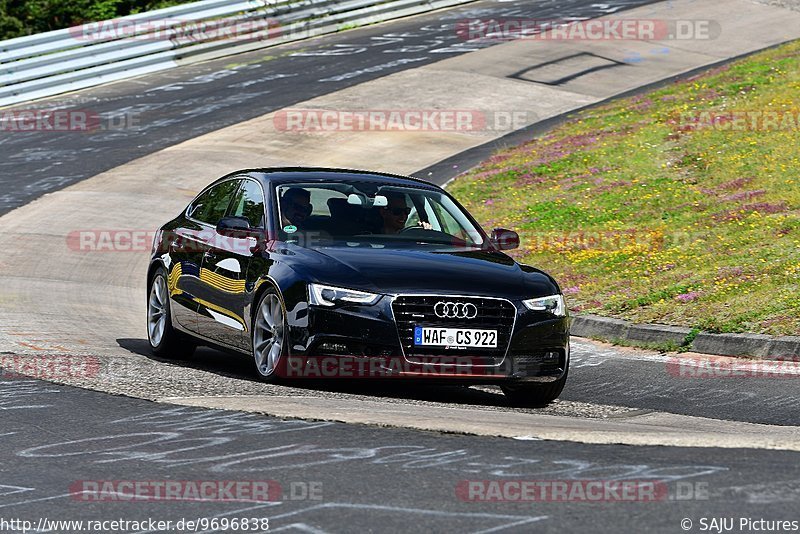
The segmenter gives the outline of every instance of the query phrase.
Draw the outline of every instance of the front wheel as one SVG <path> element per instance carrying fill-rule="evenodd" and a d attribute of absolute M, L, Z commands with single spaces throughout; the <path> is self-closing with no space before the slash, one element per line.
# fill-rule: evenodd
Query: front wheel
<path fill-rule="evenodd" d="M 558 398 L 563 390 L 567 379 L 568 367 L 563 376 L 555 382 L 539 384 L 527 384 L 511 386 L 502 386 L 502 390 L 511 403 L 516 406 L 535 407 L 542 407 L 546 406 Z"/>
<path fill-rule="evenodd" d="M 278 380 L 279 376 L 278 370 L 284 359 L 287 352 L 287 332 L 285 315 L 283 305 L 276 290 L 272 289 L 266 291 L 259 301 L 253 321 L 253 335 L 252 340 L 253 354 L 257 372 L 262 381 L 271 382 Z"/>
<path fill-rule="evenodd" d="M 157 356 L 168 359 L 183 359 L 191 357 L 196 348 L 196 344 L 190 339 L 174 329 L 171 321 L 169 296 L 166 279 L 166 270 L 161 266 L 156 272 L 151 280 L 148 290 L 147 319 L 148 338 L 151 350 Z"/>

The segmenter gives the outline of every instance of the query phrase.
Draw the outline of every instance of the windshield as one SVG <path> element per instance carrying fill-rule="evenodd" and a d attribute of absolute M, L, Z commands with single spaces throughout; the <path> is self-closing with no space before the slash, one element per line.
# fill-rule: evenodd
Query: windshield
<path fill-rule="evenodd" d="M 323 246 L 410 247 L 471 249 L 482 248 L 485 242 L 484 234 L 472 222 L 462 209 L 446 195 L 436 191 L 368 182 L 337 182 L 326 183 L 294 183 L 277 186 L 279 226 L 282 239 L 312 248 Z"/>

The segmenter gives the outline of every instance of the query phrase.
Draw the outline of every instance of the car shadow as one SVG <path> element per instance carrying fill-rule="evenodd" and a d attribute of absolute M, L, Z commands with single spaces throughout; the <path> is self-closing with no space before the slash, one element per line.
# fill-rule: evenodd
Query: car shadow
<path fill-rule="evenodd" d="M 442 384 L 441 381 L 428 383 L 422 380 L 388 379 L 380 380 L 357 379 L 347 380 L 317 380 L 305 379 L 283 380 L 280 385 L 310 392 L 329 392 L 380 398 L 389 398 L 415 400 L 460 405 L 508 407 L 510 403 L 497 386 L 468 387 L 461 385 Z M 199 347 L 191 358 L 180 360 L 160 358 L 151 353 L 147 339 L 129 338 L 118 338 L 117 342 L 120 347 L 132 353 L 163 364 L 194 369 L 212 373 L 229 378 L 261 383 L 255 372 L 252 361 L 244 355 L 234 354 L 207 347 Z"/>

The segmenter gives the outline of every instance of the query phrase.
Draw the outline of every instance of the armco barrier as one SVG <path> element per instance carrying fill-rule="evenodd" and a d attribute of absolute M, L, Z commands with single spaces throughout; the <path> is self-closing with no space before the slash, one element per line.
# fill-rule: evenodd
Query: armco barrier
<path fill-rule="evenodd" d="M 0 41 L 0 106 L 6 106 L 192 63 L 244 52 L 354 27 L 467 3 L 476 0 L 274 0 L 205 0 L 197 2 L 161 9 L 103 22 Z M 186 31 L 203 25 L 214 28 L 236 27 L 235 36 L 219 39 L 220 32 Z"/>

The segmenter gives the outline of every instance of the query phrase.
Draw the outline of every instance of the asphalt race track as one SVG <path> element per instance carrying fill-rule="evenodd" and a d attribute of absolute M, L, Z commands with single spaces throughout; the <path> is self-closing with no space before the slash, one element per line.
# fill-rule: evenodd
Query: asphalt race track
<path fill-rule="evenodd" d="M 616 0 L 605 3 L 576 0 L 534 2 L 518 0 L 509 2 L 481 2 L 438 13 L 424 15 L 212 61 L 37 102 L 35 107 L 52 107 L 62 110 L 89 110 L 101 118 L 106 130 L 78 135 L 73 132 L 16 132 L 0 135 L 0 147 L 7 156 L 0 161 L 0 215 L 48 192 L 56 190 L 165 147 L 321 95 L 396 72 L 476 50 L 479 46 L 459 39 L 453 29 L 456 22 L 463 19 L 486 17 L 551 19 L 592 18 L 645 4 L 650 0 Z M 11 109 L 26 109 L 33 106 L 22 104 Z M 489 42 L 480 46 L 490 46 L 498 42 Z"/>
<path fill-rule="evenodd" d="M 104 334 L 103 343 L 75 355 L 76 361 L 97 363 L 97 373 L 37 380 L 15 373 L 39 351 L 37 333 L 0 327 L 0 342 L 12 339 L 29 348 L 24 357 L 0 347 L 0 532 L 78 532 L 83 527 L 54 525 L 50 520 L 139 521 L 136 527 L 93 527 L 92 532 L 233 532 L 218 520 L 256 518 L 254 532 L 273 531 L 306 532 L 575 532 L 658 532 L 711 531 L 711 518 L 732 520 L 731 532 L 792 531 L 800 528 L 764 528 L 760 520 L 800 521 L 799 371 L 789 365 L 760 376 L 764 368 L 733 360 L 695 355 L 668 355 L 573 339 L 570 377 L 561 399 L 545 409 L 515 409 L 496 388 L 394 383 L 290 383 L 270 386 L 257 381 L 250 361 L 203 347 L 188 361 L 160 360 L 149 353 L 142 318 L 139 338 L 114 330 L 129 317 L 97 314 L 97 321 L 85 321 L 86 340 Z M 476 50 L 475 45 L 458 40 L 452 30 L 455 21 L 472 17 L 562 19 L 595 17 L 650 3 L 646 1 L 493 0 L 182 68 L 20 106 L 93 110 L 111 127 L 92 133 L 58 132 L 0 133 L 0 216 L 45 195 L 176 144 L 318 96 Z M 130 501 L 126 482 L 155 484 L 179 481 L 183 489 L 205 481 L 268 482 L 269 499 L 237 494 L 226 498 L 172 498 Z M 613 491 L 601 499 L 547 496 L 521 503 L 512 492 L 491 493 L 488 488 L 513 487 L 521 481 L 569 486 L 587 493 L 588 483 L 652 485 L 656 492 L 623 497 Z M 125 290 L 138 291 L 142 275 L 132 259 L 129 270 L 97 274 L 105 278 L 122 277 Z M 81 333 L 63 331 L 64 346 L 80 346 Z M 91 317 L 83 300 L 74 304 L 76 317 Z M 716 365 L 743 370 L 729 374 L 706 372 Z M 91 261 L 65 260 L 70 267 L 92 269 Z M 173 521 L 169 528 L 154 528 L 148 521 Z M 122 309 L 127 293 L 107 305 Z M 0 258 L 0 269 L 9 270 L 13 260 Z M 97 209 L 92 203 L 75 209 Z"/>
<path fill-rule="evenodd" d="M 269 517 L 270 531 L 311 532 L 462 531 L 571 532 L 588 529 L 598 532 L 680 531 L 680 520 L 728 516 L 794 519 L 800 491 L 797 453 L 736 449 L 594 446 L 580 444 L 452 435 L 321 422 L 288 420 L 237 413 L 168 406 L 32 381 L 0 381 L 0 398 L 7 413 L 0 438 L 4 481 L 0 489 L 0 517 L 28 519 L 35 525 L 41 518 L 83 520 L 172 520 L 204 518 Z M 466 481 L 553 480 L 659 481 L 658 499 L 650 501 L 612 502 L 479 502 L 458 490 Z M 267 502 L 228 502 L 132 501 L 114 494 L 78 493 L 86 482 L 157 480 L 269 480 L 280 485 L 276 500 Z M 92 413 L 78 425 L 65 415 L 87 412 Z"/>

